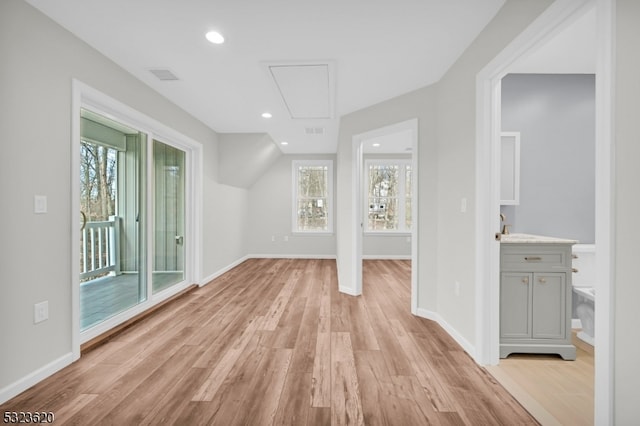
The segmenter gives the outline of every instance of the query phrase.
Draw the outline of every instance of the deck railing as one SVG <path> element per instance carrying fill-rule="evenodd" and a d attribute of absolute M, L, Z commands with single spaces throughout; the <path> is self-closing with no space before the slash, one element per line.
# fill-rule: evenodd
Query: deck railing
<path fill-rule="evenodd" d="M 116 216 L 111 216 L 108 221 L 86 222 L 81 232 L 81 264 L 80 279 L 85 280 L 109 273 L 116 275 L 120 275 L 120 268 L 119 261 L 120 255 L 119 250 L 120 218 Z"/>

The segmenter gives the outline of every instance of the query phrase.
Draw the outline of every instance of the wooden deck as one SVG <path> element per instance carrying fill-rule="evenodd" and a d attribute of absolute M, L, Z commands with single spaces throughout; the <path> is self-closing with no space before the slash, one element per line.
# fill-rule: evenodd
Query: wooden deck
<path fill-rule="evenodd" d="M 80 289 L 80 328 L 84 330 L 134 306 L 146 298 L 144 294 L 140 295 L 139 286 L 139 276 L 136 272 L 114 276 L 108 276 L 95 279 L 81 284 Z M 153 273 L 153 292 L 157 293 L 180 281 L 183 276 L 181 272 L 172 272 L 168 273 Z"/>

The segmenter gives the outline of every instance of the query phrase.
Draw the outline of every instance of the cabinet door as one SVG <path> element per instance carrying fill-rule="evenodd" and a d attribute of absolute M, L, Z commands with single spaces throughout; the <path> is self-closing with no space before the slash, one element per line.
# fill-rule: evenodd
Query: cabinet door
<path fill-rule="evenodd" d="M 531 314 L 532 282 L 532 274 L 526 273 L 520 273 L 502 272 L 501 277 L 500 302 L 500 338 L 530 338 L 532 331 Z"/>
<path fill-rule="evenodd" d="M 533 338 L 564 339 L 566 328 L 566 273 L 538 273 L 533 275 Z"/>

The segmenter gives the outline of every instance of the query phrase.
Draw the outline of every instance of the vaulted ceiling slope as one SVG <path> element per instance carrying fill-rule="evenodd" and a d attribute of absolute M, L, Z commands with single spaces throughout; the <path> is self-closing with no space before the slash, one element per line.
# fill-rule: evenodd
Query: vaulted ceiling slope
<path fill-rule="evenodd" d="M 272 138 L 266 133 L 227 133 L 219 135 L 218 154 L 218 182 L 224 184 L 241 188 L 250 188 L 275 162 L 282 154 L 274 144 Z"/>
<path fill-rule="evenodd" d="M 330 0 L 316 1 L 282 0 L 264 1 L 252 0 L 109 0 L 26 0 L 119 65 L 216 131 L 226 133 L 269 133 L 284 153 L 335 153 L 340 116 L 436 82 L 499 10 L 505 0 Z M 204 38 L 209 30 L 219 31 L 226 39 L 224 44 L 213 45 Z M 262 112 L 271 112 L 272 118 L 262 118 Z M 275 64 L 295 67 L 289 68 L 271 68 Z"/>

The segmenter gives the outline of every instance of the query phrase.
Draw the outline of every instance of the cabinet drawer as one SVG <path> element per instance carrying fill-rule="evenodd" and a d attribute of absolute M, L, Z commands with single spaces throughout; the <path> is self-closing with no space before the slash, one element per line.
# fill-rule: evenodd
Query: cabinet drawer
<path fill-rule="evenodd" d="M 564 250 L 538 250 L 530 248 L 526 250 L 503 250 L 501 254 L 501 270 L 532 271 L 539 271 L 543 270 L 552 271 L 571 267 L 571 258 L 570 251 Z"/>

